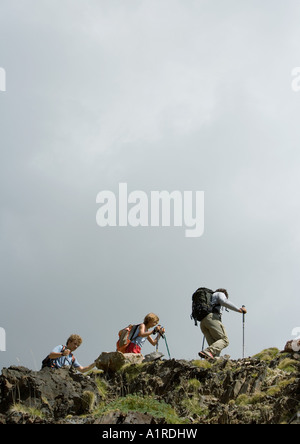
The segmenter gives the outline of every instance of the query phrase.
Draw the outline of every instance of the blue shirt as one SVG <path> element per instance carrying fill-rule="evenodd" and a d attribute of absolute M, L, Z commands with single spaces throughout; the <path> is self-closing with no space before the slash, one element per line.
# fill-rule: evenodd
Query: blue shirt
<path fill-rule="evenodd" d="M 147 338 L 148 337 L 144 337 L 138 336 L 140 332 L 140 326 L 135 333 L 134 336 L 131 340 L 131 342 L 132 342 L 137 345 L 141 347 L 142 347 Z"/>
<path fill-rule="evenodd" d="M 80 365 L 76 358 L 75 359 L 73 363 L 72 362 L 72 354 L 67 355 L 69 356 L 62 356 L 58 358 L 55 359 L 56 366 L 59 368 L 63 367 L 64 366 L 72 366 L 72 364 L 74 368 L 76 368 L 80 367 Z M 64 347 L 63 345 L 59 345 L 52 350 L 52 353 L 60 353 L 62 352 Z"/>

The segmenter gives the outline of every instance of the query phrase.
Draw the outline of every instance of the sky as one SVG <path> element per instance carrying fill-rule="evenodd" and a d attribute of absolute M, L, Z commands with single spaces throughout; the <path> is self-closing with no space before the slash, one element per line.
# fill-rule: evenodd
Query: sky
<path fill-rule="evenodd" d="M 300 65 L 299 1 L 242 0 L 62 0 L 0 0 L 0 66 L 5 74 L 5 91 L 0 91 L 0 332 L 5 332 L 5 351 L 0 351 L 0 368 L 18 364 L 39 371 L 43 359 L 56 345 L 65 343 L 70 334 L 79 334 L 84 340 L 76 355 L 81 365 L 89 365 L 102 351 L 115 351 L 119 330 L 131 323 L 141 323 L 148 312 L 156 313 L 165 329 L 171 358 L 192 360 L 198 358 L 203 336 L 190 318 L 192 293 L 199 287 L 226 288 L 233 303 L 248 310 L 245 321 L 245 356 L 251 356 L 270 346 L 282 349 L 300 324 L 299 301 L 300 236 L 299 231 L 300 93 L 292 88 L 292 70 Z M 143 191 L 148 196 L 154 191 L 204 192 L 204 231 L 201 237 L 185 237 L 185 226 L 99 226 L 95 218 L 100 205 L 96 200 L 99 192 L 109 190 L 118 198 L 119 183 L 127 184 L 128 192 Z M 231 311 L 222 316 L 231 343 L 224 353 L 236 360 L 242 356 L 242 315 Z M 158 348 L 168 358 L 166 346 L 162 340 Z M 143 348 L 143 355 L 154 350 L 148 342 Z"/>

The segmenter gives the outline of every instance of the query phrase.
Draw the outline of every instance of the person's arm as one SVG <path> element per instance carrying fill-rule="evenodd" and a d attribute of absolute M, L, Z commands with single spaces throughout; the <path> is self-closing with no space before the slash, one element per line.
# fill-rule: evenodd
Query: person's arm
<path fill-rule="evenodd" d="M 247 313 L 247 310 L 243 307 L 244 308 L 239 308 L 234 304 L 227 299 L 224 293 L 220 292 L 218 292 L 218 301 L 220 305 L 233 311 L 241 313 Z"/>
<path fill-rule="evenodd" d="M 146 327 L 145 324 L 141 324 L 139 328 L 139 332 L 138 336 L 142 337 L 146 337 L 150 343 L 154 346 L 157 344 L 160 338 L 160 334 L 158 334 L 156 338 L 156 339 L 152 340 L 154 339 L 150 336 L 153 334 L 154 329 L 152 330 L 146 331 Z M 161 334 L 164 334 L 165 330 L 166 329 L 162 329 L 161 332 Z"/>
<path fill-rule="evenodd" d="M 143 337 L 149 338 L 152 335 L 153 331 L 153 330 L 146 331 L 146 327 L 145 324 L 141 324 L 139 328 L 139 332 L 138 336 Z"/>
<path fill-rule="evenodd" d="M 75 368 L 77 369 L 75 370 L 77 370 L 82 373 L 84 373 L 92 369 L 96 366 L 96 362 L 94 362 L 88 366 L 84 367 L 80 366 Z"/>
<path fill-rule="evenodd" d="M 159 341 L 161 336 L 165 333 L 165 329 L 163 328 L 158 331 L 157 336 L 153 341 L 153 339 L 150 335 L 148 338 L 148 340 L 153 346 L 157 345 L 158 341 Z M 154 331 L 150 332 L 153 333 L 153 332 Z"/>
<path fill-rule="evenodd" d="M 63 353 L 62 352 L 58 353 L 52 352 L 49 354 L 49 358 L 51 359 L 55 359 L 59 358 L 63 356 Z"/>
<path fill-rule="evenodd" d="M 55 359 L 59 358 L 63 356 L 67 356 L 71 353 L 69 349 L 66 348 L 62 353 L 62 351 L 58 352 L 60 351 L 53 351 L 49 354 L 49 358 L 51 359 Z M 53 350 L 55 350 L 59 347 L 55 347 L 57 348 Z"/>

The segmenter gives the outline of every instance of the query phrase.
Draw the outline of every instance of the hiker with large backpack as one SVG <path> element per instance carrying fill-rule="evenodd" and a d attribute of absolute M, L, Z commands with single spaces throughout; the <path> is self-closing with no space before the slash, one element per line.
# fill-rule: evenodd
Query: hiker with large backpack
<path fill-rule="evenodd" d="M 81 366 L 73 354 L 74 351 L 80 346 L 82 342 L 82 338 L 76 334 L 72 334 L 68 339 L 66 345 L 59 345 L 53 349 L 51 353 L 42 361 L 42 368 L 49 367 L 54 369 L 58 369 L 64 367 L 73 367 L 80 372 L 84 373 L 90 370 L 95 367 L 96 363 L 94 362 L 88 366 L 84 367 Z"/>
<path fill-rule="evenodd" d="M 222 316 L 221 311 L 223 307 L 230 310 L 241 313 L 246 314 L 247 310 L 243 307 L 239 308 L 228 300 L 228 294 L 227 290 L 220 288 L 215 291 L 202 287 L 201 287 L 192 295 L 192 311 L 191 318 L 195 320 L 195 325 L 197 325 L 197 321 L 200 321 L 200 327 L 208 344 L 207 348 L 199 352 L 199 357 L 212 360 L 220 356 L 221 351 L 229 345 L 228 337 L 224 326 L 222 323 Z"/>
<path fill-rule="evenodd" d="M 121 351 L 123 353 L 131 353 L 140 354 L 141 352 L 141 348 L 147 339 L 151 345 L 156 346 L 161 336 L 163 336 L 166 330 L 158 325 L 159 317 L 153 313 L 150 313 L 145 316 L 143 324 L 131 325 L 123 329 L 119 333 L 119 339 L 117 343 L 117 351 Z M 154 339 L 150 336 L 157 333 L 157 337 Z M 152 330 L 148 330 L 154 327 L 156 327 Z"/>

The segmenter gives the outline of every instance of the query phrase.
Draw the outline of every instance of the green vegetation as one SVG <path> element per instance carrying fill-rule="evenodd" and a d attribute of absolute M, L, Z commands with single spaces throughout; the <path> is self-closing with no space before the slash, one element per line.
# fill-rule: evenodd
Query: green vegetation
<path fill-rule="evenodd" d="M 119 371 L 119 373 L 124 374 L 127 381 L 128 382 L 132 382 L 142 371 L 145 365 L 146 364 L 125 364 Z"/>
<path fill-rule="evenodd" d="M 295 382 L 296 378 L 291 378 L 287 380 L 283 380 L 279 382 L 275 385 L 268 388 L 266 392 L 267 395 L 270 396 L 274 396 L 281 392 L 281 390 L 285 388 L 287 386 Z"/>
<path fill-rule="evenodd" d="M 259 359 L 261 361 L 272 361 L 280 352 L 278 348 L 268 348 L 253 356 L 253 358 Z"/>
<path fill-rule="evenodd" d="M 184 408 L 186 418 L 187 417 L 199 417 L 206 416 L 209 412 L 209 411 L 208 407 L 204 407 L 200 402 L 199 397 L 195 396 L 191 397 L 193 398 L 187 398 L 182 400 L 181 405 L 182 408 Z"/>
<path fill-rule="evenodd" d="M 43 419 L 45 416 L 40 410 L 34 407 L 28 407 L 23 405 L 19 403 L 15 403 L 10 409 L 10 413 L 16 412 L 17 413 L 27 414 L 35 418 L 39 418 Z"/>
<path fill-rule="evenodd" d="M 82 404 L 84 411 L 88 413 L 92 412 L 95 406 L 96 400 L 96 398 L 95 393 L 94 393 L 90 391 L 84 391 L 82 397 Z"/>
<path fill-rule="evenodd" d="M 238 396 L 235 402 L 238 405 L 244 406 L 249 404 L 252 405 L 260 403 L 263 401 L 266 394 L 261 392 L 259 392 L 252 396 L 251 396 L 244 394 Z"/>
<path fill-rule="evenodd" d="M 213 364 L 210 362 L 206 360 L 194 360 L 193 359 L 192 364 L 195 366 L 199 368 L 207 369 L 211 368 Z"/>
<path fill-rule="evenodd" d="M 127 413 L 131 411 L 150 414 L 156 418 L 165 418 L 168 424 L 177 424 L 184 423 L 183 419 L 178 416 L 174 408 L 168 404 L 163 401 L 158 401 L 153 397 L 149 396 L 143 397 L 136 395 L 126 395 L 128 396 L 114 400 L 104 407 L 100 408 L 95 414 L 97 416 L 101 416 L 111 412 L 118 411 L 123 413 Z"/>
<path fill-rule="evenodd" d="M 187 383 L 189 391 L 193 391 L 191 392 L 197 391 L 199 390 L 201 386 L 201 382 L 197 379 L 194 378 L 187 381 L 189 382 Z"/>
<path fill-rule="evenodd" d="M 105 399 L 106 398 L 108 389 L 107 384 L 101 377 L 96 377 L 95 381 L 97 386 L 99 395 L 100 395 L 101 399 Z"/>
<path fill-rule="evenodd" d="M 297 371 L 297 364 L 295 360 L 289 358 L 285 358 L 278 364 L 278 368 L 288 373 L 293 373 Z"/>

